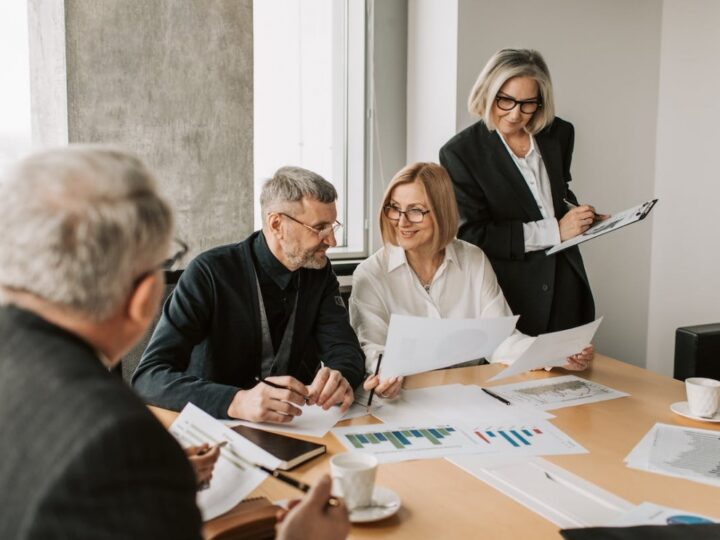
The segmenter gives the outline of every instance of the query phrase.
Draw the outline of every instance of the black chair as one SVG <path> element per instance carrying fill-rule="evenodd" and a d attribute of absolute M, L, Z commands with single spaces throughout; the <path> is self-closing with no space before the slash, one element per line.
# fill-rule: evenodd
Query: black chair
<path fill-rule="evenodd" d="M 153 331 L 160 317 L 160 311 L 159 311 L 143 339 L 126 355 L 121 360 L 118 366 L 112 370 L 124 379 L 129 385 L 134 372 L 141 359 L 143 353 L 148 344 Z M 182 273 L 182 269 L 175 271 L 165 271 L 165 276 L 166 284 L 162 302 L 163 305 L 174 289 Z"/>
<path fill-rule="evenodd" d="M 676 329 L 674 368 L 674 378 L 683 381 L 689 377 L 706 377 L 720 380 L 720 323 L 709 324 L 681 327 Z"/>

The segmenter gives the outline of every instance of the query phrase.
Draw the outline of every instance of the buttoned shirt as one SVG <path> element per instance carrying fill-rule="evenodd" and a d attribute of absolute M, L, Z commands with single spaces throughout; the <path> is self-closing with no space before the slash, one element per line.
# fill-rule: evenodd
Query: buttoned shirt
<path fill-rule="evenodd" d="M 560 243 L 559 224 L 554 214 L 554 210 L 551 187 L 549 177 L 533 135 L 529 135 L 530 141 L 530 149 L 524 157 L 518 157 L 511 149 L 498 130 L 499 136 L 528 186 L 544 219 L 523 224 L 525 251 L 530 252 L 548 248 Z"/>
<path fill-rule="evenodd" d="M 444 258 L 427 291 L 407 262 L 405 251 L 399 246 L 386 245 L 358 266 L 353 275 L 353 285 L 349 305 L 351 323 L 357 334 L 366 357 L 366 371 L 373 373 L 378 355 L 384 350 L 391 313 L 436 318 L 491 318 L 512 316 L 489 260 L 480 248 L 455 238 L 445 249 Z M 515 331 L 488 359 L 492 362 L 512 363 L 532 342 L 533 338 Z"/>

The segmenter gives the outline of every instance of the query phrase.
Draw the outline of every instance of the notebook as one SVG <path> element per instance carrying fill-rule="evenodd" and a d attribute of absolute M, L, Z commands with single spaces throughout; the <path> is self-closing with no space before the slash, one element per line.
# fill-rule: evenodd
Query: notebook
<path fill-rule="evenodd" d="M 281 470 L 289 470 L 309 460 L 326 452 L 326 446 L 276 433 L 261 430 L 242 425 L 238 425 L 230 428 L 250 441 L 268 452 L 281 461 L 277 468 Z"/>
<path fill-rule="evenodd" d="M 275 538 L 276 514 L 281 508 L 270 503 L 268 499 L 262 497 L 251 499 L 247 499 L 241 502 L 232 510 L 205 523 L 202 528 L 202 536 L 204 540 L 269 540 Z"/>

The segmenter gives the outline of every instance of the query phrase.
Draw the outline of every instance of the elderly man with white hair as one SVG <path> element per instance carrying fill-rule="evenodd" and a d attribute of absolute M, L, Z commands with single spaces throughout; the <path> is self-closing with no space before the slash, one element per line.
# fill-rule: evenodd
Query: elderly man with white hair
<path fill-rule="evenodd" d="M 164 286 L 162 267 L 173 237 L 173 214 L 167 203 L 158 195 L 151 175 L 139 160 L 111 148 L 81 146 L 43 152 L 21 161 L 0 183 L 0 428 L 0 539 L 171 539 L 200 538 L 200 515 L 195 503 L 196 478 L 181 448 L 126 385 L 107 370 L 140 339 L 155 316 Z M 311 533 L 324 538 L 344 538 L 349 528 L 345 507 L 326 509 L 330 486 L 326 476 L 308 497 L 286 516 L 279 529 L 279 538 L 302 538 Z"/>
<path fill-rule="evenodd" d="M 338 228 L 335 187 L 314 172 L 297 167 L 282 167 L 264 185 L 259 199 L 265 226 L 240 243 L 217 247 L 199 255 L 187 267 L 164 307 L 161 318 L 133 378 L 134 388 L 152 404 L 176 410 L 191 402 L 218 418 L 237 418 L 251 421 L 284 423 L 301 414 L 305 405 L 316 405 L 327 409 L 338 403 L 344 412 L 353 402 L 353 389 L 359 385 L 364 375 L 364 357 L 339 291 L 338 283 L 327 257 L 327 249 L 336 245 L 335 233 Z"/>

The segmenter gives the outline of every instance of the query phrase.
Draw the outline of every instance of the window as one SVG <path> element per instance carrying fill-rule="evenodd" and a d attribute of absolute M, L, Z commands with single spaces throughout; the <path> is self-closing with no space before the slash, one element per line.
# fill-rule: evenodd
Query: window
<path fill-rule="evenodd" d="M 30 83 L 27 14 L 27 0 L 4 0 L 0 5 L 0 64 L 3 72 L 2 83 L 0 87 L 0 146 L 0 170 L 31 150 Z"/>
<path fill-rule="evenodd" d="M 254 46 L 254 172 L 256 201 L 263 181 L 283 165 L 297 165 L 317 172 L 333 184 L 338 192 L 338 219 L 345 225 L 338 238 L 338 246 L 331 251 L 333 258 L 367 255 L 365 175 L 365 0 L 257 0 L 253 4 Z M 256 203 L 255 222 L 258 229 L 262 224 L 262 216 Z"/>

